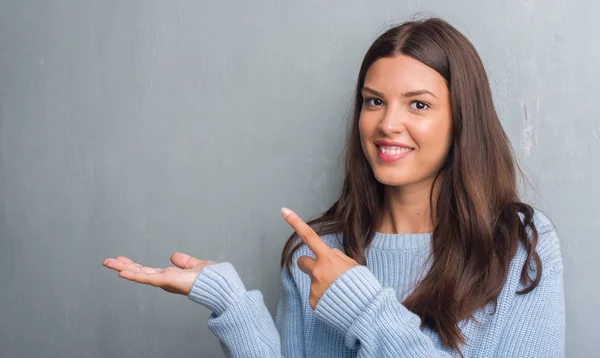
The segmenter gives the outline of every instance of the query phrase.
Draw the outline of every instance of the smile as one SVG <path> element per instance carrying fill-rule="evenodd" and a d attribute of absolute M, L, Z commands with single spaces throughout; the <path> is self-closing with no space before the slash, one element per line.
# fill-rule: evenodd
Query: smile
<path fill-rule="evenodd" d="M 377 145 L 377 150 L 378 156 L 382 162 L 389 163 L 394 162 L 405 157 L 410 154 L 413 150 L 412 148 L 408 148 L 396 146 L 383 146 Z"/>

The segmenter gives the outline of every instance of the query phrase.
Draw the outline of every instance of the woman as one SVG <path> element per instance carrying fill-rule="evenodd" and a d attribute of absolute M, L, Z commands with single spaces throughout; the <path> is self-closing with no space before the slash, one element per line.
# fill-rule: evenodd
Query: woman
<path fill-rule="evenodd" d="M 307 224 L 285 207 L 281 213 L 295 231 L 286 244 L 281 258 L 283 289 L 274 323 L 258 290 L 247 292 L 232 264 L 200 260 L 178 252 L 170 259 L 176 266 L 165 270 L 143 267 L 126 258 L 108 259 L 103 264 L 120 272 L 121 277 L 185 295 L 213 311 L 207 325 L 219 337 L 226 353 L 238 357 L 449 357 L 564 357 L 564 298 L 561 254 L 555 229 L 547 217 L 518 199 L 515 164 L 511 146 L 496 114 L 486 73 L 472 44 L 461 33 L 440 18 L 405 23 L 382 34 L 367 51 L 358 76 L 353 115 L 346 146 L 346 172 L 341 196 L 323 215 Z"/>

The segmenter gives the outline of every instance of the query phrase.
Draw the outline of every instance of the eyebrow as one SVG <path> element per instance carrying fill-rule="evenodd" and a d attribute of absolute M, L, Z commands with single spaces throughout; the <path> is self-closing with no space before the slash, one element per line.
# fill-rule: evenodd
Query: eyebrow
<path fill-rule="evenodd" d="M 429 91 L 425 89 L 421 89 L 419 90 L 411 91 L 403 93 L 402 94 L 403 97 L 412 97 L 425 94 L 428 94 L 436 98 L 438 98 L 436 95 Z M 382 93 L 375 90 L 366 86 L 365 85 L 362 89 L 363 91 L 367 91 L 381 97 L 385 97 Z"/>

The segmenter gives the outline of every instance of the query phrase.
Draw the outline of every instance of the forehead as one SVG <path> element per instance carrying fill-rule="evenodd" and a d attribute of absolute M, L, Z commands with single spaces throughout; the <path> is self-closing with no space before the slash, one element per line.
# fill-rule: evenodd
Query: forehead
<path fill-rule="evenodd" d="M 411 57 L 404 55 L 397 55 L 399 56 L 381 58 L 375 61 L 369 68 L 366 74 L 364 85 L 385 93 L 401 93 L 414 90 L 425 89 L 429 90 L 438 95 L 442 95 L 448 92 L 447 86 L 445 80 L 438 72 L 419 61 Z"/>

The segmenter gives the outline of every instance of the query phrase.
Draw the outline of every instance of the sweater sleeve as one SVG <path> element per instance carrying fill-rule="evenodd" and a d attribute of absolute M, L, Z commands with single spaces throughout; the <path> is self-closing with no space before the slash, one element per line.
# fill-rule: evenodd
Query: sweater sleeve
<path fill-rule="evenodd" d="M 315 314 L 318 318 L 335 327 L 344 334 L 346 347 L 358 351 L 357 357 L 452 357 L 447 352 L 437 349 L 429 337 L 420 330 L 421 319 L 401 304 L 396 297 L 396 291 L 392 288 L 383 288 L 377 279 L 366 266 L 359 265 L 349 269 L 336 280 L 325 292 L 317 304 Z"/>
<path fill-rule="evenodd" d="M 562 266 L 551 268 L 548 276 L 541 280 L 539 285 L 531 293 L 515 296 L 512 307 L 512 311 L 507 321 L 506 328 L 502 333 L 495 357 L 537 357 L 560 358 L 565 357 L 565 309 L 562 274 Z"/>
<path fill-rule="evenodd" d="M 282 357 L 282 347 L 285 357 L 303 357 L 302 334 L 302 311 L 299 305 L 299 296 L 295 284 L 286 269 L 282 270 L 282 278 L 283 288 L 277 309 L 275 323 L 264 303 L 262 293 L 256 290 L 247 291 L 232 263 L 225 262 L 208 266 L 198 275 L 188 296 L 193 301 L 213 310 L 208 320 L 208 328 L 219 338 L 222 349 L 227 357 Z"/>

